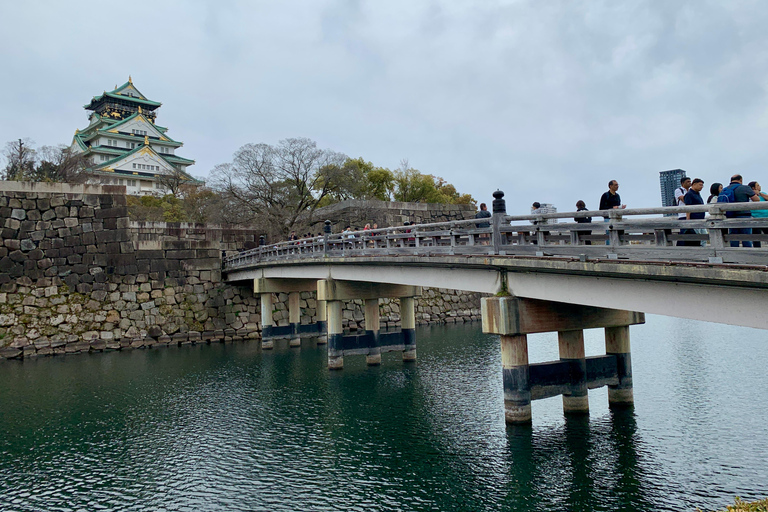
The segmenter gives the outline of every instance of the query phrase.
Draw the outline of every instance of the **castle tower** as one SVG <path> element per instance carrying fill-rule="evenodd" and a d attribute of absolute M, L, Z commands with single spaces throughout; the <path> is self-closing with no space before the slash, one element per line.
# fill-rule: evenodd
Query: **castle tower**
<path fill-rule="evenodd" d="M 94 97 L 84 108 L 92 112 L 89 116 L 90 124 L 82 130 L 76 130 L 71 147 L 77 152 L 82 152 L 90 159 L 92 179 L 96 183 L 126 185 L 128 194 L 140 195 L 165 193 L 169 178 L 198 185 L 204 183 L 193 178 L 186 171 L 195 161 L 177 156 L 175 151 L 183 145 L 167 136 L 167 129 L 155 124 L 156 112 L 162 103 L 149 100 L 137 89 L 129 76 L 129 81 L 111 91 Z"/>

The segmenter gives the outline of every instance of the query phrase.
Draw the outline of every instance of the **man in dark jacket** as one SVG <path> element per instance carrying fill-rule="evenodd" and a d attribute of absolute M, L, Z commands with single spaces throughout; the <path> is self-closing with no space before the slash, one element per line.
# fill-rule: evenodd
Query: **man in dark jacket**
<path fill-rule="evenodd" d="M 611 180 L 608 184 L 609 190 L 604 193 L 601 197 L 599 205 L 599 210 L 620 209 L 625 209 L 626 205 L 621 203 L 620 195 L 617 192 L 619 185 L 616 180 Z M 609 217 L 604 216 L 604 222 L 609 222 Z M 610 245 L 610 240 L 606 238 L 606 245 Z M 606 231 L 606 235 L 609 235 L 609 231 Z"/>
<path fill-rule="evenodd" d="M 758 195 L 749 187 L 743 184 L 743 178 L 739 173 L 731 177 L 731 181 L 728 187 L 733 190 L 734 202 L 740 202 L 759 201 Z M 751 228 L 733 228 L 729 229 L 729 234 L 752 234 Z M 733 212 L 732 218 L 751 218 L 751 211 Z M 740 242 L 745 247 L 753 247 L 752 241 L 744 240 Z M 730 241 L 731 247 L 739 247 L 739 241 Z"/>
<path fill-rule="evenodd" d="M 487 210 L 487 206 L 485 203 L 481 203 L 479 207 L 480 209 L 475 216 L 476 219 L 480 219 L 491 218 L 492 214 Z M 488 245 L 489 241 L 489 235 L 485 234 L 481 234 L 479 238 L 481 245 Z M 479 222 L 475 224 L 477 228 L 481 229 L 490 227 L 490 222 Z"/>

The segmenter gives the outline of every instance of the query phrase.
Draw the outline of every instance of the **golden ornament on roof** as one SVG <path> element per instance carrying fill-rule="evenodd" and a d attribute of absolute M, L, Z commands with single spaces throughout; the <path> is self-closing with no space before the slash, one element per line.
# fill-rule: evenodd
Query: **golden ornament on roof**
<path fill-rule="evenodd" d="M 149 145 L 149 142 L 148 137 L 149 136 L 145 135 L 144 140 L 144 145 Z"/>

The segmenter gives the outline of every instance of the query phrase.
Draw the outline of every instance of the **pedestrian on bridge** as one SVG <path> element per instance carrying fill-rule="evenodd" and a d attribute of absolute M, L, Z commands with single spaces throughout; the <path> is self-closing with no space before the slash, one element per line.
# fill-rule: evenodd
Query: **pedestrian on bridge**
<path fill-rule="evenodd" d="M 481 203 L 479 206 L 479 210 L 474 217 L 477 219 L 484 219 L 491 218 L 492 216 L 491 212 L 488 211 L 486 203 Z M 481 245 L 489 245 L 489 234 L 482 234 L 478 237 Z M 486 229 L 490 227 L 490 222 L 479 222 L 475 224 L 477 229 Z"/>
<path fill-rule="evenodd" d="M 755 193 L 758 197 L 759 201 L 768 201 L 768 194 L 763 193 L 760 184 L 755 181 L 751 181 L 748 185 Z M 768 210 L 755 210 L 751 212 L 753 218 L 759 218 L 764 219 L 768 218 Z M 768 228 L 752 228 L 753 234 L 768 234 Z M 754 247 L 759 248 L 761 247 L 761 241 L 754 241 L 753 243 Z"/>
<path fill-rule="evenodd" d="M 584 211 L 588 211 L 585 202 L 582 200 L 578 200 L 576 204 L 577 212 Z M 592 217 L 576 217 L 574 219 L 576 223 L 592 223 Z M 586 235 L 591 235 L 591 230 L 585 231 L 579 231 L 577 232 L 580 237 Z M 591 245 L 591 240 L 587 240 L 583 243 L 586 245 Z"/>
<path fill-rule="evenodd" d="M 690 189 L 692 183 L 690 178 L 686 176 L 683 176 L 680 181 L 681 186 L 674 190 L 674 194 L 677 206 L 685 206 L 685 202 L 684 198 L 687 193 Z M 681 212 L 678 215 L 678 220 L 686 220 L 688 214 Z M 678 240 L 677 245 L 680 246 L 685 246 L 686 244 L 684 241 Z M 683 231 L 689 231 L 686 229 L 681 229 L 679 234 L 683 234 Z"/>
<path fill-rule="evenodd" d="M 695 178 L 690 185 L 688 191 L 684 197 L 684 205 L 696 205 L 705 204 L 700 194 L 705 182 L 699 178 Z M 699 220 L 705 218 L 705 212 L 687 212 L 685 219 L 688 220 Z M 681 229 L 680 233 L 681 235 L 690 234 L 706 234 L 706 229 Z M 678 246 L 700 246 L 705 243 L 702 241 L 678 241 Z"/>
<path fill-rule="evenodd" d="M 743 185 L 743 178 L 740 174 L 736 174 L 731 177 L 731 181 L 728 187 L 723 190 L 723 195 L 732 195 L 734 202 L 747 202 L 760 200 L 757 194 L 749 186 Z M 737 211 L 732 213 L 731 218 L 752 218 L 752 211 Z M 752 234 L 752 228 L 733 228 L 729 229 L 729 234 Z M 742 240 L 740 244 L 744 247 L 753 247 L 752 241 L 748 240 Z M 732 240 L 730 243 L 731 247 L 739 247 L 739 240 Z"/>
<path fill-rule="evenodd" d="M 718 197 L 722 191 L 723 185 L 718 182 L 714 182 L 710 187 L 710 195 L 707 200 L 707 204 L 717 203 Z"/>
<path fill-rule="evenodd" d="M 621 203 L 620 195 L 617 193 L 619 186 L 618 182 L 615 180 L 610 180 L 608 184 L 609 190 L 602 195 L 599 204 L 599 210 L 621 209 L 625 209 L 626 205 Z M 609 217 L 604 215 L 604 222 L 609 222 Z M 606 239 L 606 245 L 610 245 L 610 240 Z M 606 229 L 606 235 L 609 235 L 609 231 Z"/>

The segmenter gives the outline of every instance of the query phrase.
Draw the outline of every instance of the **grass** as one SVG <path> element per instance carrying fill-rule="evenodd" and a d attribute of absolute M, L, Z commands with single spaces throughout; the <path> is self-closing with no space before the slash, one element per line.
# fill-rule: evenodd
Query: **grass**
<path fill-rule="evenodd" d="M 737 496 L 733 505 L 729 505 L 724 509 L 716 512 L 768 512 L 768 498 L 753 502 L 747 502 L 743 501 Z"/>

